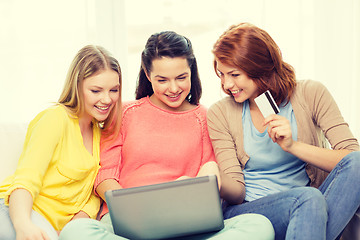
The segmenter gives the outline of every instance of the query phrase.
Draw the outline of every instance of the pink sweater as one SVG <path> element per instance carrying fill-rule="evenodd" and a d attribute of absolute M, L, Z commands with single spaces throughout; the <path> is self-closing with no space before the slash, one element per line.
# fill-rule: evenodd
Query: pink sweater
<path fill-rule="evenodd" d="M 173 112 L 162 109 L 152 104 L 148 97 L 125 104 L 123 108 L 123 116 L 121 132 L 111 145 L 101 149 L 100 163 L 101 167 L 98 173 L 95 183 L 95 188 L 103 181 L 107 179 L 116 179 L 120 184 L 124 188 L 140 186 L 176 180 L 179 177 L 184 176 L 195 177 L 202 165 L 210 161 L 215 161 L 215 158 L 207 129 L 206 114 L 206 108 L 200 105 L 191 110 L 182 112 Z M 102 215 L 108 212 L 106 205 L 103 209 Z"/>

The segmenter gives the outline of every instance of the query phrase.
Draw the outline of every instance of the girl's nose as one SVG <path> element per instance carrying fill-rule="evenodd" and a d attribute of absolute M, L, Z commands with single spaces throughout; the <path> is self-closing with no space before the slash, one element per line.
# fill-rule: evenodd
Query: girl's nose
<path fill-rule="evenodd" d="M 223 76 L 222 82 L 223 82 L 224 89 L 227 90 L 231 89 L 234 85 L 233 79 L 232 81 L 229 77 Z"/>
<path fill-rule="evenodd" d="M 169 90 L 171 93 L 177 93 L 179 88 L 177 83 L 175 82 L 177 81 L 170 81 Z"/>
<path fill-rule="evenodd" d="M 111 103 L 111 99 L 108 93 L 105 93 L 102 98 L 101 101 L 103 104 L 110 104 Z"/>

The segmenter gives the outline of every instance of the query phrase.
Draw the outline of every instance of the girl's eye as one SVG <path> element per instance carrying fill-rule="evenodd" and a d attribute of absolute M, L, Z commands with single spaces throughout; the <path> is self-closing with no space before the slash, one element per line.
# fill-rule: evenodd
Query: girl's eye
<path fill-rule="evenodd" d="M 91 90 L 92 93 L 99 93 L 99 90 Z"/>
<path fill-rule="evenodd" d="M 237 77 L 241 74 L 231 74 L 232 77 Z"/>
<path fill-rule="evenodd" d="M 109 91 L 116 93 L 120 90 L 116 89 L 113 89 Z"/>

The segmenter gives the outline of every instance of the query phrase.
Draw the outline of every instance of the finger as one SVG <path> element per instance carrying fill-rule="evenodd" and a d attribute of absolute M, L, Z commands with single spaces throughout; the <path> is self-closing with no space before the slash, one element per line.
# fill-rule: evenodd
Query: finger
<path fill-rule="evenodd" d="M 42 231 L 42 238 L 45 240 L 51 240 L 49 236 L 48 236 L 46 232 Z"/>
<path fill-rule="evenodd" d="M 291 130 L 286 126 L 278 126 L 280 127 L 276 127 L 271 130 L 275 133 L 276 138 L 283 137 L 287 137 L 291 136 Z"/>
<path fill-rule="evenodd" d="M 276 141 L 275 134 L 276 133 L 273 129 L 272 127 L 268 127 L 268 134 L 269 136 L 272 140 L 274 143 Z"/>
<path fill-rule="evenodd" d="M 269 130 L 269 133 L 268 131 L 270 138 L 274 141 L 272 142 L 277 142 L 279 140 L 284 139 L 290 137 L 291 137 L 291 131 L 285 126 L 281 126 L 279 127 L 274 127 Z"/>
<path fill-rule="evenodd" d="M 272 114 L 270 115 L 264 119 L 263 125 L 265 126 L 266 125 L 270 123 L 270 122 L 275 120 L 277 115 L 276 114 Z"/>

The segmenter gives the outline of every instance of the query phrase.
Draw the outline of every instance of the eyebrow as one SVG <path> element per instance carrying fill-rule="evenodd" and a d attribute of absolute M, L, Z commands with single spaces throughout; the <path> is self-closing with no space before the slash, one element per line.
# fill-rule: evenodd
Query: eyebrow
<path fill-rule="evenodd" d="M 97 85 L 93 85 L 89 87 L 99 88 L 97 89 L 102 89 L 104 88 Z M 117 84 L 112 87 L 111 86 L 111 90 L 112 88 L 116 88 L 120 87 L 120 84 Z"/>
<path fill-rule="evenodd" d="M 177 76 L 176 77 L 176 78 L 181 77 L 186 75 L 190 75 L 189 74 L 188 72 L 185 72 Z M 169 78 L 160 75 L 156 75 L 155 77 L 154 75 L 154 78 L 159 77 L 157 78 L 162 78 L 167 79 Z"/>
<path fill-rule="evenodd" d="M 232 74 L 233 72 L 240 71 L 236 69 L 234 69 L 230 71 L 225 74 Z M 221 71 L 218 69 L 216 70 L 222 73 L 222 71 Z"/>

